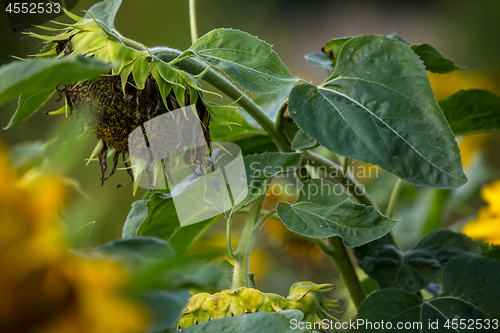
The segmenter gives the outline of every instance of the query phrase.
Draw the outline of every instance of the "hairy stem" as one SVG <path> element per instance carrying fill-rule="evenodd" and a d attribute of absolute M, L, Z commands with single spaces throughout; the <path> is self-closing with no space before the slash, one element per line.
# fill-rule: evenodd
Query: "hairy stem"
<path fill-rule="evenodd" d="M 189 4 L 190 24 L 191 40 L 193 44 L 198 38 L 197 24 L 196 17 L 196 0 L 189 0 Z"/>
<path fill-rule="evenodd" d="M 231 260 L 235 260 L 235 256 L 232 249 L 232 242 L 231 238 L 232 228 L 232 215 L 231 215 L 227 218 L 226 223 L 226 242 L 228 254 L 228 256 Z"/>
<path fill-rule="evenodd" d="M 347 250 L 342 240 L 339 236 L 335 236 L 328 238 L 328 244 L 325 244 L 322 240 L 318 239 L 313 240 L 321 250 L 333 260 L 343 279 L 350 294 L 354 304 L 358 309 L 367 296 L 356 273 L 355 269 L 347 252 Z"/>
<path fill-rule="evenodd" d="M 233 280 L 232 285 L 232 289 L 236 289 L 242 287 L 250 287 L 249 274 L 249 269 L 250 259 L 255 233 L 255 228 L 266 196 L 263 195 L 252 203 L 244 228 L 242 232 L 235 260 Z"/>
<path fill-rule="evenodd" d="M 270 211 L 265 215 L 262 218 L 257 224 L 255 228 L 255 231 L 259 231 L 267 220 L 271 218 L 273 218 L 273 215 L 274 217 L 276 213 L 276 209 L 275 209 L 271 211 Z M 258 215 L 262 215 L 261 213 Z"/>

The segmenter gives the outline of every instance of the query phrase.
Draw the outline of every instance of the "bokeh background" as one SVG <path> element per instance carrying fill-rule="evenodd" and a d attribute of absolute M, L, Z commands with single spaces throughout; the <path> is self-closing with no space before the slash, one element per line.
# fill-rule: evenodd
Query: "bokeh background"
<path fill-rule="evenodd" d="M 465 69 L 448 75 L 430 75 L 437 99 L 443 99 L 460 89 L 486 88 L 500 94 L 500 0 L 371 0 L 367 1 L 287 0 L 264 0 L 242 1 L 220 0 L 198 0 L 198 27 L 200 35 L 220 27 L 239 29 L 255 35 L 271 44 L 293 74 L 318 85 L 327 75 L 323 69 L 310 66 L 303 57 L 306 53 L 319 52 L 329 39 L 370 33 L 386 35 L 395 32 L 413 44 L 430 43 Z M 123 224 L 133 201 L 140 199 L 145 192 L 140 190 L 134 197 L 131 186 L 116 189 L 117 184 L 128 182 L 128 176 L 122 171 L 101 186 L 99 164 L 93 161 L 86 166 L 86 161 L 97 141 L 93 136 L 80 138 L 81 126 L 75 117 L 47 116 L 41 111 L 53 111 L 61 107 L 54 99 L 20 127 L 6 131 L 0 129 L 0 142 L 9 148 L 12 161 L 22 168 L 35 164 L 74 180 L 73 194 L 62 214 L 64 228 L 70 232 L 94 220 L 96 226 L 83 246 L 92 246 L 120 237 Z M 408 185 L 404 187 L 395 216 L 403 219 L 394 232 L 404 249 L 410 247 L 422 236 L 424 227 L 431 218 L 438 218 L 440 224 L 458 230 L 469 221 L 473 220 L 480 206 L 484 205 L 479 192 L 483 186 L 500 178 L 500 136 L 496 134 L 481 134 L 459 139 L 469 184 L 454 192 L 431 191 Z M 279 222 L 270 220 L 266 225 L 257 242 L 251 265 L 260 289 L 287 295 L 289 286 L 295 281 L 312 280 L 319 283 L 332 281 L 336 274 L 333 265 L 308 241 L 290 233 Z M 167 46 L 184 50 L 190 46 L 188 7 L 187 0 L 124 0 L 116 20 L 116 27 L 124 35 L 148 46 Z M 39 41 L 11 31 L 5 12 L 0 12 L 0 65 L 12 61 L 10 55 L 22 57 L 37 53 L 41 46 Z M 224 224 L 222 220 L 213 225 L 204 237 L 198 241 L 193 250 L 194 254 L 208 251 L 222 258 L 225 247 Z M 361 179 L 381 207 L 385 206 L 395 179 L 381 171 L 376 179 Z M 16 101 L 0 105 L 0 125 L 5 127 L 16 107 Z M 82 0 L 72 11 L 79 14 L 97 1 Z M 437 216 L 431 216 L 431 206 L 446 197 Z M 272 210 L 272 202 L 288 199 L 282 196 L 270 196 L 266 205 Z M 341 298 L 347 297 L 344 291 L 339 285 Z M 236 232 L 243 222 L 236 221 Z"/>

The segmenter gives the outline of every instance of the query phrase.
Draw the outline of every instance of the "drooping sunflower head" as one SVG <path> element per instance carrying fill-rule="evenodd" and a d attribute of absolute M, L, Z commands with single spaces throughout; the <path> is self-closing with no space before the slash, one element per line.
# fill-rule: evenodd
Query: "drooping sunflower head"
<path fill-rule="evenodd" d="M 331 284 L 322 284 L 318 285 L 311 282 L 300 282 L 295 284 L 291 287 L 289 295 L 286 298 L 276 294 L 268 293 L 264 293 L 256 289 L 250 288 L 241 288 L 230 290 L 224 290 L 214 294 L 202 293 L 192 296 L 181 317 L 178 323 L 178 328 L 183 328 L 203 323 L 210 320 L 231 316 L 237 316 L 257 312 L 270 312 L 270 313 L 293 309 L 299 310 L 304 314 L 303 321 L 321 323 L 322 319 L 327 318 L 336 319 L 329 314 L 329 311 L 338 306 L 337 301 L 328 299 L 319 294 L 334 288 Z"/>
<path fill-rule="evenodd" d="M 201 123 L 206 146 L 210 147 L 209 121 L 211 104 L 203 98 L 203 91 L 196 79 L 188 73 L 174 68 L 150 53 L 148 49 L 137 42 L 133 42 L 113 32 L 100 21 L 93 17 L 83 18 L 65 11 L 76 22 L 70 25 L 58 23 L 62 28 L 38 27 L 57 34 L 52 36 L 27 33 L 32 36 L 44 40 L 46 45 L 38 57 L 70 57 L 81 56 L 90 57 L 113 64 L 112 70 L 107 74 L 94 79 L 58 87 L 59 92 L 66 102 L 65 106 L 52 114 L 65 113 L 74 113 L 86 119 L 88 126 L 97 137 L 99 141 L 91 157 L 98 157 L 102 172 L 102 183 L 116 171 L 120 155 L 127 171 L 133 177 L 128 158 L 131 148 L 135 151 L 142 151 L 129 146 L 142 144 L 128 138 L 135 128 L 144 128 L 144 124 L 156 117 L 182 107 L 185 117 L 193 116 Z M 168 138 L 168 144 L 186 147 L 184 160 L 194 169 L 207 166 L 208 160 L 205 147 L 188 143 L 184 134 L 182 144 L 178 141 L 183 128 L 176 128 Z M 109 175 L 105 176 L 107 168 L 107 157 L 113 154 L 113 167 Z M 192 142 L 200 142 L 193 132 Z M 168 163 L 165 163 L 165 170 L 169 177 Z M 188 105 L 194 105 L 194 108 L 184 108 Z M 144 141 L 149 148 L 148 137 Z M 146 159 L 150 156 L 137 156 Z M 193 112 L 188 116 L 186 112 Z"/>

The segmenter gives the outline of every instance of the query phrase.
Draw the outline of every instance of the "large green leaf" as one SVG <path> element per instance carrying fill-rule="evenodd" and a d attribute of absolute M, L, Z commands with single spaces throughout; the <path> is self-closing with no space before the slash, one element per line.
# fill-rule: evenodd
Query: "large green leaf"
<path fill-rule="evenodd" d="M 477 258 L 468 258 L 454 259 L 447 263 L 443 272 L 443 292 L 440 296 L 424 301 L 417 295 L 407 291 L 396 289 L 386 289 L 375 292 L 366 299 L 359 310 L 358 318 L 365 321 L 381 323 L 383 320 L 386 329 L 377 329 L 364 326 L 360 327 L 361 333 L 382 332 L 396 332 L 398 323 L 409 323 L 411 328 L 403 329 L 407 333 L 436 332 L 498 332 L 500 315 L 500 264 L 489 258 L 481 257 Z M 412 326 L 413 323 L 422 323 L 422 327 Z M 435 324 L 437 320 L 437 327 L 429 327 L 430 322 Z M 393 329 L 387 329 L 389 322 Z M 454 323 L 459 327 L 451 328 Z M 450 328 L 444 327 L 447 322 Z M 489 329 L 485 328 L 489 323 Z"/>
<path fill-rule="evenodd" d="M 108 28 L 113 29 L 114 27 L 114 20 L 118 10 L 123 0 L 104 0 L 92 6 L 88 11 L 92 13 L 95 18 L 103 22 Z M 91 18 L 89 14 L 85 14 L 85 18 Z"/>
<path fill-rule="evenodd" d="M 111 69 L 111 65 L 92 58 L 85 58 L 82 56 L 74 56 L 76 57 L 57 59 L 58 58 L 42 59 L 38 59 L 23 61 L 17 61 L 4 65 L 0 67 L 0 104 L 22 95 L 28 96 L 53 89 L 57 86 L 90 79 L 105 73 Z"/>
<path fill-rule="evenodd" d="M 289 230 L 304 236 L 314 238 L 325 238 L 337 235 L 343 238 L 345 245 L 352 247 L 360 246 L 385 235 L 395 226 L 397 222 L 381 214 L 372 207 L 356 204 L 350 200 L 339 186 L 321 179 L 306 180 L 300 190 L 299 197 L 292 205 L 286 202 L 279 202 L 277 206 L 277 214 Z"/>
<path fill-rule="evenodd" d="M 448 261 L 455 258 L 477 256 L 481 254 L 480 246 L 476 242 L 464 235 L 446 230 L 436 230 L 424 238 L 413 248 L 405 252 L 401 252 L 394 245 L 385 243 L 382 239 L 356 249 L 355 253 L 358 259 L 358 265 L 364 270 L 366 274 L 378 283 L 381 289 L 386 288 L 396 288 L 406 290 L 415 293 L 423 289 L 440 276 L 443 268 Z"/>
<path fill-rule="evenodd" d="M 245 333 L 305 333 L 311 330 L 299 329 L 293 325 L 298 323 L 302 320 L 303 314 L 298 310 L 286 310 L 274 313 L 260 312 L 233 317 L 227 317 L 205 322 L 205 323 L 181 329 L 183 333 L 213 333 L 218 332 Z"/>
<path fill-rule="evenodd" d="M 222 71 L 246 90 L 256 93 L 270 93 L 295 84 L 298 80 L 288 70 L 277 55 L 272 49 L 272 46 L 261 40 L 244 32 L 231 29 L 216 29 L 199 38 L 189 49 L 201 58 Z"/>
<path fill-rule="evenodd" d="M 302 130 L 322 145 L 338 154 L 376 165 L 416 185 L 438 188 L 454 188 L 463 185 L 467 180 L 463 172 L 459 149 L 452 132 L 434 97 L 428 77 L 422 62 L 413 52 L 409 46 L 384 36 L 367 35 L 353 38 L 345 43 L 337 60 L 337 65 L 333 74 L 324 85 L 319 88 L 309 84 L 302 84 L 295 86 L 290 95 L 289 109 L 292 117 Z"/>
<path fill-rule="evenodd" d="M 500 96 L 490 91 L 483 89 L 471 89 L 467 90 L 460 90 L 443 100 L 438 102 L 451 127 L 455 135 L 463 135 L 475 133 L 494 131 L 500 130 Z"/>
<path fill-rule="evenodd" d="M 125 223 L 124 228 L 123 237 L 146 236 L 152 236 L 167 240 L 178 255 L 185 254 L 187 251 L 208 227 L 218 220 L 220 216 L 216 216 L 207 220 L 197 223 L 182 227 L 179 221 L 175 208 L 173 200 L 170 195 L 164 195 L 160 193 L 154 193 L 149 200 L 140 200 L 134 203 Z"/>
<path fill-rule="evenodd" d="M 11 118 L 8 124 L 4 129 L 8 129 L 16 127 L 25 121 L 41 108 L 51 97 L 55 93 L 56 89 L 54 88 L 49 88 L 49 89 L 29 94 L 22 94 L 19 99 L 18 103 L 18 107 L 16 111 Z"/>
<path fill-rule="evenodd" d="M 411 48 L 420 58 L 424 63 L 426 70 L 434 73 L 445 74 L 460 69 L 460 67 L 457 67 L 452 60 L 446 58 L 435 48 L 432 45 L 424 43 L 425 44 L 413 45 L 412 44 Z"/>

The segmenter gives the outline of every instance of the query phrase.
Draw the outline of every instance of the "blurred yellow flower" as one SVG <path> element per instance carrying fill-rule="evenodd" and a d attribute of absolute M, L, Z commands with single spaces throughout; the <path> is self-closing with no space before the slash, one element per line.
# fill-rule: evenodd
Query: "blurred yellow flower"
<path fill-rule="evenodd" d="M 470 165 L 470 163 L 476 155 L 476 154 L 480 152 L 488 140 L 492 137 L 491 133 L 482 133 L 478 134 L 468 135 L 462 138 L 459 143 L 460 153 L 461 151 L 462 163 L 465 169 Z"/>
<path fill-rule="evenodd" d="M 0 332 L 77 333 L 141 332 L 144 327 L 143 310 L 133 305 L 123 294 L 127 273 L 116 263 L 101 261 L 87 261 L 77 258 L 68 251 L 59 228 L 59 213 L 70 196 L 63 178 L 31 171 L 20 177 L 10 165 L 5 147 L 0 146 L 0 245 Z"/>
<path fill-rule="evenodd" d="M 442 74 L 428 73 L 435 96 L 438 101 L 446 98 L 461 89 L 469 89 L 473 88 L 484 89 L 488 89 L 497 92 L 500 88 L 498 83 L 491 77 L 481 73 L 464 70 L 455 71 L 445 75 Z"/>
<path fill-rule="evenodd" d="M 481 240 L 487 243 L 500 245 L 500 180 L 495 182 L 484 187 L 481 193 L 483 199 L 488 205 L 480 208 L 476 220 L 473 221 L 465 226 L 462 231 L 466 235 L 474 239 Z"/>

